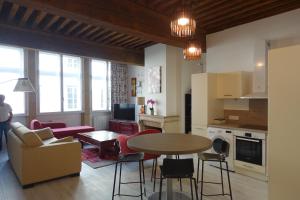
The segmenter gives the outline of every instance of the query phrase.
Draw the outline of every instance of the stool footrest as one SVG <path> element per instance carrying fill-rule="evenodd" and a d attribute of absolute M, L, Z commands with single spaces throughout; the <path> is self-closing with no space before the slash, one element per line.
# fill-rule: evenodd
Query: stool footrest
<path fill-rule="evenodd" d="M 223 184 L 219 182 L 213 182 L 207 181 L 203 181 L 203 183 L 214 184 Z M 200 183 L 202 183 L 202 181 L 197 182 Z"/>
<path fill-rule="evenodd" d="M 226 196 L 224 195 L 230 196 L 230 194 L 226 193 L 227 194 L 223 194 L 219 193 L 221 194 L 201 194 L 204 196 Z"/>

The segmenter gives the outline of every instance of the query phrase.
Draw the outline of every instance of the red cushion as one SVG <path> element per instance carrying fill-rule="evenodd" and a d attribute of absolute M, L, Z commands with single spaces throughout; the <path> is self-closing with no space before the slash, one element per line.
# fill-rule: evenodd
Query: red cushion
<path fill-rule="evenodd" d="M 37 119 L 33 119 L 30 124 L 30 129 L 34 130 L 38 129 L 42 129 L 43 128 L 41 124 Z"/>
<path fill-rule="evenodd" d="M 79 133 L 90 132 L 95 130 L 94 127 L 88 126 L 73 126 L 75 127 L 60 128 L 52 129 L 53 133 L 56 138 L 62 138 L 68 136 L 70 136 L 77 137 L 77 133 Z"/>
<path fill-rule="evenodd" d="M 42 127 L 44 128 L 48 127 L 52 129 L 62 128 L 66 128 L 66 123 L 60 122 L 41 122 Z"/>

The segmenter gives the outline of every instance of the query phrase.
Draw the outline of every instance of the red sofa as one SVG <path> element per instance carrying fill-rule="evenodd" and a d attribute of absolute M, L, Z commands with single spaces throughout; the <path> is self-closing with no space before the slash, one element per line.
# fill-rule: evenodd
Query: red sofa
<path fill-rule="evenodd" d="M 33 120 L 32 120 L 30 124 L 30 128 L 33 130 L 49 127 L 53 132 L 54 136 L 57 138 L 61 138 L 69 136 L 77 137 L 77 133 L 90 132 L 95 130 L 94 127 L 88 126 L 79 126 L 67 127 L 65 123 L 59 122 L 40 122 L 39 120 L 35 119 Z"/>

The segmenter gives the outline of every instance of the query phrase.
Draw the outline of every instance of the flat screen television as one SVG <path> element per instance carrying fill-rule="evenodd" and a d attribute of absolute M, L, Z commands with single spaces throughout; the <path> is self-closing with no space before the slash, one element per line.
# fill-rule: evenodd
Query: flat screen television
<path fill-rule="evenodd" d="M 129 104 L 124 103 L 120 104 L 114 104 L 114 119 L 123 120 L 128 120 L 135 121 L 135 104 Z"/>

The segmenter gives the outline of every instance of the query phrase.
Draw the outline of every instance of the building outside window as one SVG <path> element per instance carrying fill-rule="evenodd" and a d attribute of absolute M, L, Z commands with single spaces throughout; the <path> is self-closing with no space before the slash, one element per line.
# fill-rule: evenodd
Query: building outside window
<path fill-rule="evenodd" d="M 111 73 L 111 69 L 110 62 L 105 61 L 101 60 L 97 60 L 93 59 L 91 63 L 91 72 L 92 82 L 91 80 L 92 88 L 92 110 L 95 111 L 107 111 L 111 110 L 111 78 L 110 80 Z"/>
<path fill-rule="evenodd" d="M 18 48 L 0 45 L 0 94 L 4 94 L 6 98 L 4 101 L 11 105 L 14 114 L 25 114 L 25 94 L 22 92 L 14 92 L 13 90 L 16 84 L 18 78 L 24 77 L 24 51 L 22 48 Z"/>
<path fill-rule="evenodd" d="M 81 84 L 82 80 L 81 70 L 81 58 L 79 57 L 68 56 L 59 54 L 44 52 L 39 52 L 39 83 L 40 111 L 41 113 L 52 112 L 77 111 L 82 111 L 81 95 L 82 88 Z"/>

